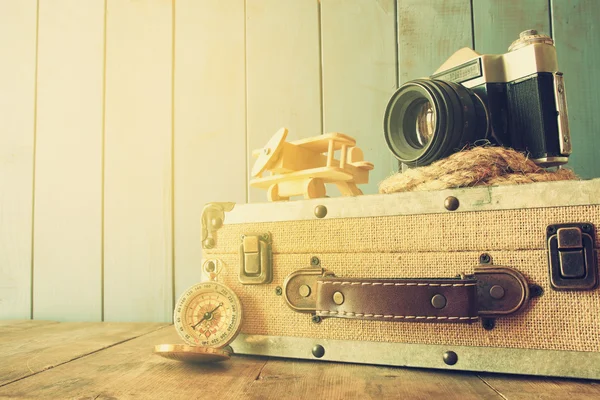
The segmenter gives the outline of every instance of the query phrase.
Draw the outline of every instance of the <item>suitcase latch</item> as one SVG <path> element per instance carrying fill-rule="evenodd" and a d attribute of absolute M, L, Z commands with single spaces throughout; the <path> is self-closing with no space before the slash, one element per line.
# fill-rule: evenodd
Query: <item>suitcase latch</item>
<path fill-rule="evenodd" d="M 572 224 L 559 224 L 547 226 L 547 243 L 549 254 L 550 277 L 552 288 L 556 290 L 592 290 L 598 285 L 598 271 L 594 246 L 595 242 L 594 228 L 592 224 L 586 223 L 576 223 Z"/>
<path fill-rule="evenodd" d="M 242 284 L 251 285 L 271 283 L 272 279 L 272 260 L 271 237 L 268 232 L 263 234 L 256 234 L 242 235 L 240 249 L 240 263 L 239 280 Z"/>

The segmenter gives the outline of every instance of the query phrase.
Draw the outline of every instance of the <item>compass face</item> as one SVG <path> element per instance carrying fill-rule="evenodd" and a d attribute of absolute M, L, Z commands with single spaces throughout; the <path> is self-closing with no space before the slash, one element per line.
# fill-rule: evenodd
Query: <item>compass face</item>
<path fill-rule="evenodd" d="M 218 348 L 226 346 L 235 338 L 240 329 L 242 312 L 240 300 L 229 288 L 219 283 L 211 281 L 197 284 L 186 290 L 177 302 L 174 313 L 174 321 L 177 332 L 185 342 L 193 346 L 198 346 Z"/>

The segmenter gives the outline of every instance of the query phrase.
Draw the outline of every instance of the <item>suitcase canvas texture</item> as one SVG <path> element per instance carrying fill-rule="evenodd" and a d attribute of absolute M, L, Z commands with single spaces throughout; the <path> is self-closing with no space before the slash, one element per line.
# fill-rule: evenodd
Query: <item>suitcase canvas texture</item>
<path fill-rule="evenodd" d="M 242 301 L 242 332 L 231 345 L 235 353 L 375 364 L 600 379 L 600 292 L 597 288 L 600 211 L 600 179 L 504 186 L 251 204 L 212 203 L 205 206 L 202 217 L 203 280 L 207 280 L 207 271 L 217 270 L 217 280 L 231 288 Z"/>

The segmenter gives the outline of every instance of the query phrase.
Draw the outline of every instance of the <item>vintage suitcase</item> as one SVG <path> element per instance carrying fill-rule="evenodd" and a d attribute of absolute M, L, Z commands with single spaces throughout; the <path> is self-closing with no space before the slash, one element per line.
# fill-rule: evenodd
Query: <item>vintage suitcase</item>
<path fill-rule="evenodd" d="M 202 214 L 203 280 L 210 274 L 238 295 L 242 308 L 241 332 L 231 345 L 235 353 L 375 364 L 600 379 L 600 292 L 598 288 L 598 228 L 600 224 L 600 179 L 584 181 L 572 181 L 435 191 L 250 204 L 214 203 L 206 205 Z"/>

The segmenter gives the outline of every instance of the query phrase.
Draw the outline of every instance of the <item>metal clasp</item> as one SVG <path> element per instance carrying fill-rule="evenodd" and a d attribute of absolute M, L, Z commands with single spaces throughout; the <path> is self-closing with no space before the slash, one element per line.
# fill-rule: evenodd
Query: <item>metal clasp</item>
<path fill-rule="evenodd" d="M 209 203 L 205 205 L 202 211 L 201 223 L 202 233 L 201 241 L 203 249 L 211 249 L 215 247 L 216 243 L 216 231 L 222 227 L 225 219 L 225 212 L 231 211 L 236 204 L 232 202 L 216 202 L 214 203 Z"/>
<path fill-rule="evenodd" d="M 273 277 L 272 262 L 271 237 L 269 233 L 260 234 L 242 235 L 240 249 L 240 263 L 239 280 L 242 284 L 251 285 L 271 283 Z"/>
<path fill-rule="evenodd" d="M 549 254 L 550 279 L 553 289 L 560 290 L 592 290 L 598 285 L 596 256 L 594 247 L 595 241 L 593 225 L 588 223 L 577 223 L 575 224 L 560 224 L 547 226 L 547 243 Z"/>
<path fill-rule="evenodd" d="M 567 101 L 563 74 L 557 71 L 554 75 L 554 91 L 556 101 L 558 129 L 559 145 L 560 152 L 562 156 L 567 156 L 571 154 L 572 150 L 570 131 L 568 121 L 568 116 Z"/>

